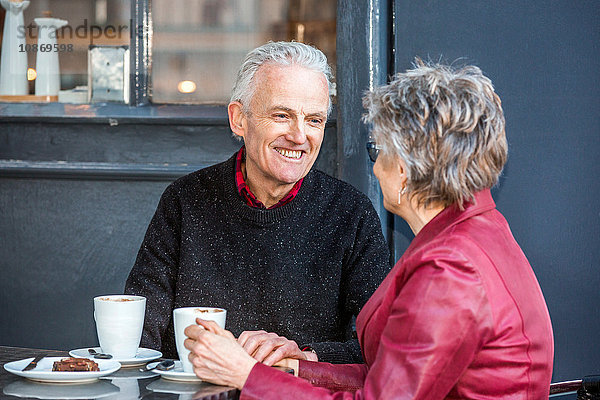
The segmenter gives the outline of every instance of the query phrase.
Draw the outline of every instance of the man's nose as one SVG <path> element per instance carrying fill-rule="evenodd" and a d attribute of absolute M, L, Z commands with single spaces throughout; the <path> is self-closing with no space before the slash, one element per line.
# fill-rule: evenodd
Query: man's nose
<path fill-rule="evenodd" d="M 306 137 L 305 126 L 303 121 L 296 121 L 291 125 L 286 137 L 291 142 L 298 144 L 302 144 L 306 142 Z"/>

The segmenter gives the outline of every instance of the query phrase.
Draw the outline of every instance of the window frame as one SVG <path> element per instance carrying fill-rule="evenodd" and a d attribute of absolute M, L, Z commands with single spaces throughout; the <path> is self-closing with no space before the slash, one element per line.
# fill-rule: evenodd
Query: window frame
<path fill-rule="evenodd" d="M 22 103 L 0 102 L 0 122 L 16 122 L 24 120 L 57 123 L 75 123 L 108 124 L 112 126 L 141 123 L 188 125 L 223 126 L 228 125 L 227 105 L 218 103 L 188 104 L 155 103 L 151 101 L 150 75 L 152 68 L 152 49 L 151 44 L 153 32 L 151 0 L 131 0 L 131 10 L 130 61 L 129 104 L 119 103 L 95 103 L 75 104 L 55 102 L 47 103 Z M 334 106 L 326 125 L 327 128 L 336 125 L 338 107 Z M 338 15 L 340 7 L 338 3 Z"/>

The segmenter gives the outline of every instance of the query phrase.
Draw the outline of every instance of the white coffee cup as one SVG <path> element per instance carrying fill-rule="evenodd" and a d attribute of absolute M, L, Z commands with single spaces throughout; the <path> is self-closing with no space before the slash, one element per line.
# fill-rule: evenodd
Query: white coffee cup
<path fill-rule="evenodd" d="M 184 307 L 182 308 L 176 308 L 173 312 L 175 339 L 177 350 L 184 372 L 190 373 L 193 372 L 193 367 L 188 358 L 190 351 L 184 347 L 184 341 L 187 338 L 183 331 L 190 325 L 196 325 L 196 318 L 207 320 L 215 321 L 221 328 L 225 329 L 226 314 L 226 310 L 222 308 L 204 307 Z"/>
<path fill-rule="evenodd" d="M 127 359 L 134 358 L 136 354 L 140 343 L 144 322 L 146 298 L 141 296 L 123 295 L 106 295 L 94 297 L 94 317 L 96 324 L 98 338 L 102 352 L 110 354 L 117 359 Z"/>

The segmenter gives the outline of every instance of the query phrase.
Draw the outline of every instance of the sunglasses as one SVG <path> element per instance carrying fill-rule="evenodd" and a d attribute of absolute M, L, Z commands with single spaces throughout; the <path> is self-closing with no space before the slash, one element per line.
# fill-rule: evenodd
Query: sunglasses
<path fill-rule="evenodd" d="M 381 149 L 382 148 L 375 143 L 377 142 L 372 141 L 368 141 L 366 144 L 366 148 L 370 159 L 372 162 L 376 162 L 376 160 Z"/>

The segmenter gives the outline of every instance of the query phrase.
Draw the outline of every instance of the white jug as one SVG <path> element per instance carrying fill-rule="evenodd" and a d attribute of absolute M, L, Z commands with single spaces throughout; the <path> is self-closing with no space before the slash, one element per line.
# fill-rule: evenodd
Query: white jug
<path fill-rule="evenodd" d="M 56 18 L 35 18 L 34 20 L 38 27 L 38 44 L 36 64 L 36 68 L 37 76 L 35 84 L 35 94 L 39 96 L 57 96 L 60 89 L 60 74 L 57 44 L 56 33 L 57 29 L 67 25 L 68 21 Z"/>
<path fill-rule="evenodd" d="M 6 9 L 6 15 L 4 24 L 1 55 L 0 56 L 0 95 L 27 95 L 29 92 L 28 88 L 27 73 L 26 32 L 24 24 L 23 12 L 30 4 L 29 0 L 20 1 L 18 0 L 0 0 L 2 7 Z"/>

